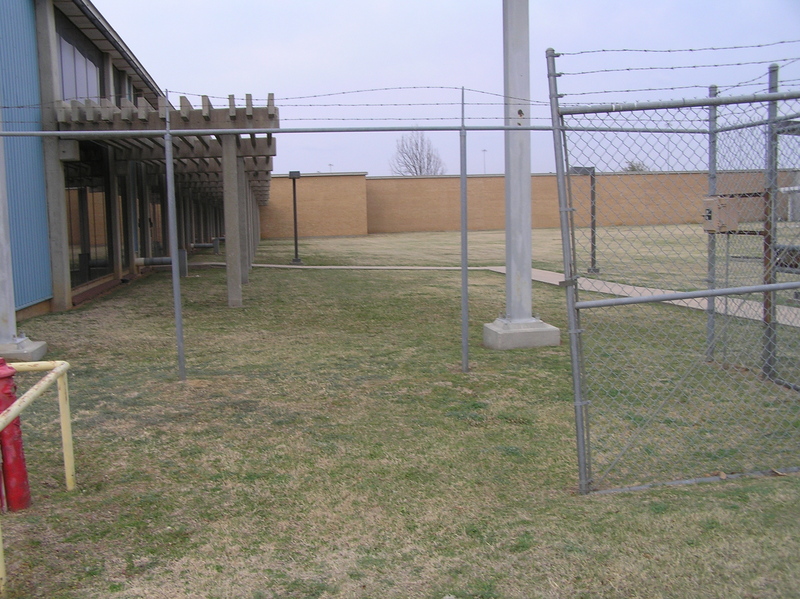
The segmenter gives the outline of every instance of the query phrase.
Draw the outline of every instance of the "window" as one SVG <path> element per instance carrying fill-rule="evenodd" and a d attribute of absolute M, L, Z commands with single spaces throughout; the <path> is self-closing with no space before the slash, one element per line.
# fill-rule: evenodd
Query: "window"
<path fill-rule="evenodd" d="M 114 78 L 114 88 L 113 92 L 114 100 L 117 106 L 121 106 L 122 99 L 125 98 L 132 102 L 135 102 L 135 91 L 131 81 L 125 72 L 115 67 L 113 68 Z"/>
<path fill-rule="evenodd" d="M 102 96 L 103 83 L 102 70 L 102 54 L 97 47 L 93 45 L 85 35 L 60 13 L 57 12 L 56 27 L 60 43 L 60 53 L 62 84 L 62 99 L 67 100 L 82 100 L 91 99 L 97 103 Z"/>
<path fill-rule="evenodd" d="M 91 142 L 80 142 L 81 150 L 81 161 L 65 163 L 65 175 L 68 222 L 71 281 L 74 287 L 90 282 L 113 272 L 112 249 L 106 174 L 107 164 L 105 153 L 99 145 Z"/>

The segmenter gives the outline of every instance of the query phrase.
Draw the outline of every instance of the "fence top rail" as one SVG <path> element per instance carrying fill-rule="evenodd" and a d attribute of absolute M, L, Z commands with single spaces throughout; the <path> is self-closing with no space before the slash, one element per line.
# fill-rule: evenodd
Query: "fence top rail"
<path fill-rule="evenodd" d="M 682 300 L 754 293 L 800 289 L 800 281 L 731 288 L 719 288 L 686 292 L 675 292 L 632 297 L 618 297 L 600 300 L 582 301 L 576 303 L 574 308 L 579 309 L 601 308 L 637 304 L 666 302 Z"/>
<path fill-rule="evenodd" d="M 665 109 L 718 106 L 736 104 L 746 104 L 790 100 L 800 98 L 800 90 L 793 91 L 763 94 L 756 94 L 737 96 L 708 98 L 686 99 L 667 101 L 636 102 L 630 103 L 616 103 L 597 105 L 569 106 L 559 106 L 559 115 L 571 115 L 641 111 Z"/>

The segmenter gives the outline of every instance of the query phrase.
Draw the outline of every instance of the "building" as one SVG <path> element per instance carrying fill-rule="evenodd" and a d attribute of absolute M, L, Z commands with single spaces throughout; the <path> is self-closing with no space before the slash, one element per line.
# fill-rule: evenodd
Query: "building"
<path fill-rule="evenodd" d="M 169 122 L 174 160 L 178 247 L 190 251 L 194 245 L 225 237 L 228 260 L 229 305 L 241 305 L 241 284 L 246 281 L 259 236 L 259 206 L 268 200 L 275 140 L 267 130 L 278 128 L 278 113 L 270 94 L 264 106 L 255 106 L 250 95 L 243 101 L 232 96 L 219 108 L 204 96 L 197 108 L 184 96 L 174 107 L 147 71 L 89 0 L 3 0 L 0 8 L 0 162 L 0 356 L 35 359 L 44 349 L 17 335 L 15 320 L 44 312 L 64 310 L 139 274 L 141 268 L 154 258 L 169 256 L 169 234 L 164 130 Z"/>

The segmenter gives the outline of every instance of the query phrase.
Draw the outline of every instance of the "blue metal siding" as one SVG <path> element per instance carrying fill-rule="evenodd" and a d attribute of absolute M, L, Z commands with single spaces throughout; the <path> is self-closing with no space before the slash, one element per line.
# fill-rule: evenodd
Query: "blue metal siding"
<path fill-rule="evenodd" d="M 48 220 L 42 145 L 40 138 L 5 138 L 4 145 L 6 165 L 15 306 L 19 309 L 52 298 L 52 293 L 48 231 Z M 40 98 L 34 2 L 30 0 L 1 0 L 0 5 L 0 105 L 2 109 L 2 127 L 6 130 L 39 130 L 41 126 Z"/>

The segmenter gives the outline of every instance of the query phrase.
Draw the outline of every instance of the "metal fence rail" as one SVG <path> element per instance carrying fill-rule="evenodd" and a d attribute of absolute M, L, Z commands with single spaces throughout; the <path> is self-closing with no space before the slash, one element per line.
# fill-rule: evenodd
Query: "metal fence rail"
<path fill-rule="evenodd" d="M 551 102 L 564 244 L 581 492 L 632 487 L 705 477 L 798 467 L 800 440 L 800 138 L 800 102 L 794 94 L 777 95 L 777 68 L 771 72 L 771 93 L 747 98 L 717 98 L 713 88 L 708 100 L 560 108 L 556 83 L 555 53 L 548 54 Z"/>

